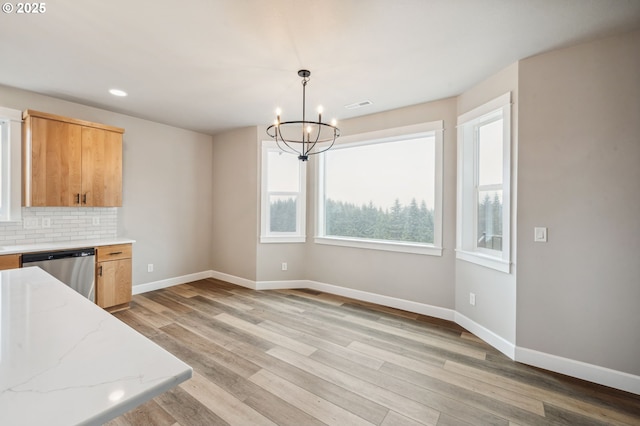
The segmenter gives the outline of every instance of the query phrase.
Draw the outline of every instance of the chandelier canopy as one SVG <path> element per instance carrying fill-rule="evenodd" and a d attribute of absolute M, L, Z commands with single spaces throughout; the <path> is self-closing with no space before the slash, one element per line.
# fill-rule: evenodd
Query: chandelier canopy
<path fill-rule="evenodd" d="M 298 74 L 302 79 L 303 92 L 302 95 L 302 120 L 292 121 L 281 121 L 280 114 L 280 109 L 276 110 L 277 117 L 274 123 L 267 128 L 267 134 L 276 141 L 279 148 L 283 151 L 298 155 L 298 159 L 302 161 L 307 161 L 309 156 L 321 153 L 326 151 L 334 145 L 336 138 L 340 136 L 340 132 L 336 125 L 335 119 L 329 124 L 322 122 L 322 107 L 318 107 L 318 117 L 317 121 L 306 120 L 306 86 L 309 80 L 311 74 L 309 70 L 299 70 Z"/>

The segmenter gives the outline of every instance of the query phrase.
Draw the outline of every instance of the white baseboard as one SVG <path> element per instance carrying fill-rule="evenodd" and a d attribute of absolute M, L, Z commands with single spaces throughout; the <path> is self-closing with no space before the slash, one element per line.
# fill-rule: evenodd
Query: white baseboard
<path fill-rule="evenodd" d="M 213 271 L 209 270 L 210 271 L 204 271 L 163 280 L 136 285 L 132 287 L 132 292 L 134 295 L 178 285 L 212 277 Z"/>
<path fill-rule="evenodd" d="M 571 359 L 566 358 L 521 347 L 516 347 L 516 355 L 515 360 L 519 362 L 548 370 L 596 383 L 640 395 L 640 376 L 635 375 Z"/>
<path fill-rule="evenodd" d="M 454 311 L 450 309 L 444 308 L 383 295 L 343 287 L 314 281 L 307 281 L 307 288 L 333 294 L 390 307 L 442 319 L 453 321 L 454 317 Z"/>
<path fill-rule="evenodd" d="M 211 271 L 210 278 L 214 278 L 244 287 L 256 290 L 256 282 L 251 280 L 231 275 L 216 271 Z"/>
<path fill-rule="evenodd" d="M 492 331 L 473 321 L 464 315 L 456 311 L 454 322 L 463 327 L 481 339 L 507 356 L 511 359 L 515 359 L 515 345 Z"/>
<path fill-rule="evenodd" d="M 293 289 L 308 288 L 308 280 L 286 280 L 284 281 L 260 281 L 256 282 L 255 290 L 265 290 L 288 289 Z"/>
<path fill-rule="evenodd" d="M 411 301 L 309 280 L 255 281 L 215 271 L 204 271 L 199 273 L 133 286 L 133 295 L 208 278 L 214 278 L 255 290 L 286 289 L 308 288 L 355 299 L 455 322 L 515 361 L 574 377 L 640 395 L 640 376 L 630 374 L 570 359 L 517 346 L 460 313 L 454 310 Z"/>

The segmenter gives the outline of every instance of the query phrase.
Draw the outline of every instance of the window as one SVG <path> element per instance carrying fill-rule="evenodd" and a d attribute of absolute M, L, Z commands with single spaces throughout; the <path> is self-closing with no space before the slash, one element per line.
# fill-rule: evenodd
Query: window
<path fill-rule="evenodd" d="M 510 271 L 510 178 L 511 174 L 510 157 L 510 92 L 482 106 L 458 117 L 458 189 L 457 258 L 475 263 L 505 272 Z"/>
<path fill-rule="evenodd" d="M 21 170 L 20 166 L 21 140 L 21 129 L 22 123 L 20 111 L 7 108 L 0 107 L 0 221 L 19 221 L 21 218 Z"/>
<path fill-rule="evenodd" d="M 296 156 L 291 154 L 282 152 L 273 141 L 264 141 L 262 147 L 262 188 L 261 219 L 261 242 L 265 243 L 272 242 L 305 242 L 305 207 L 306 203 L 305 162 L 298 160 Z"/>
<path fill-rule="evenodd" d="M 442 131 L 442 121 L 340 138 L 339 145 L 320 155 L 318 171 L 318 188 L 317 243 L 436 255 L 441 255 Z"/>

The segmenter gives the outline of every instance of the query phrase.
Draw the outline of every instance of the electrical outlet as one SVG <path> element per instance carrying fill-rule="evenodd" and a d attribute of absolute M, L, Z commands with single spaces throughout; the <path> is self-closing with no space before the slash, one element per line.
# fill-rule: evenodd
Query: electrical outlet
<path fill-rule="evenodd" d="M 281 270 L 283 271 L 287 271 L 288 270 L 288 266 L 286 262 L 283 262 L 281 266 Z"/>
<path fill-rule="evenodd" d="M 99 226 L 100 224 L 100 217 L 93 217 L 92 220 L 92 225 L 95 226 Z"/>
<path fill-rule="evenodd" d="M 471 306 L 475 306 L 476 304 L 476 297 L 475 293 L 469 293 L 469 303 Z"/>
<path fill-rule="evenodd" d="M 42 228 L 50 228 L 51 226 L 51 219 L 49 218 L 42 218 Z"/>
<path fill-rule="evenodd" d="M 147 272 L 153 272 L 154 270 L 154 264 L 148 264 L 147 270 L 149 271 Z"/>
<path fill-rule="evenodd" d="M 28 217 L 23 220 L 23 225 L 24 229 L 34 229 L 38 228 L 39 225 L 39 221 L 37 217 Z"/>

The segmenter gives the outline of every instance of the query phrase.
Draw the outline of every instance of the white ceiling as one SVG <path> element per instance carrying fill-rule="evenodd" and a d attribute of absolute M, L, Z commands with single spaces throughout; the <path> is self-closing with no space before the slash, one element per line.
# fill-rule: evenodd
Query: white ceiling
<path fill-rule="evenodd" d="M 307 90 L 308 110 L 320 103 L 325 107 L 325 117 L 339 120 L 457 95 L 504 67 L 526 57 L 590 39 L 640 28 L 640 0 L 196 0 L 182 1 L 152 0 L 47 0 L 44 15 L 0 14 L 0 84 L 21 88 L 81 103 L 210 134 L 237 127 L 272 123 L 276 106 L 283 108 L 283 119 L 301 119 L 301 84 L 296 70 L 307 67 L 312 73 Z M 349 111 L 343 106 L 369 99 L 374 105 Z M 114 86 L 130 93 L 127 98 L 116 98 L 107 91 Z"/>

